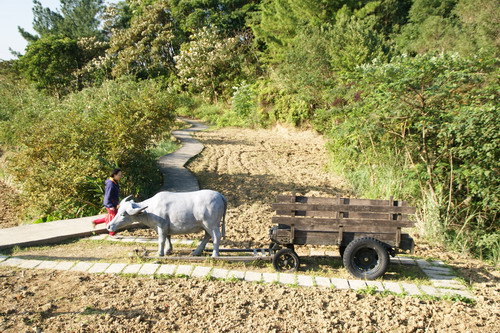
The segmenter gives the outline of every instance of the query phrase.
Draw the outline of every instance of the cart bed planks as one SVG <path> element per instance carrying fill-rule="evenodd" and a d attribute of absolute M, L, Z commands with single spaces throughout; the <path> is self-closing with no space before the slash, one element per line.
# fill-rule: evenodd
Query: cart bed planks
<path fill-rule="evenodd" d="M 394 247 L 411 250 L 410 237 L 406 234 L 402 234 L 400 229 L 414 227 L 414 222 L 409 219 L 409 215 L 415 213 L 415 208 L 409 206 L 403 201 L 342 198 L 331 198 L 296 196 L 277 196 L 277 203 L 272 205 L 277 214 L 272 219 L 273 223 L 279 225 L 279 243 L 303 245 L 307 244 L 316 245 L 335 245 L 344 246 L 354 239 L 361 237 L 374 237 Z"/>
<path fill-rule="evenodd" d="M 389 263 L 388 254 L 394 255 L 399 249 L 413 251 L 414 241 L 407 233 L 402 233 L 402 229 L 413 227 L 414 223 L 409 216 L 415 213 L 415 208 L 409 206 L 405 201 L 364 199 L 348 198 L 343 198 L 339 195 L 335 198 L 296 196 L 278 196 L 273 208 L 277 214 L 271 219 L 276 226 L 270 229 L 271 247 L 277 250 L 273 260 L 273 264 L 277 270 L 296 270 L 299 266 L 299 259 L 294 250 L 294 245 L 339 245 L 345 267 L 355 276 L 368 279 L 374 279 L 384 274 Z M 281 245 L 286 248 L 280 250 Z"/>

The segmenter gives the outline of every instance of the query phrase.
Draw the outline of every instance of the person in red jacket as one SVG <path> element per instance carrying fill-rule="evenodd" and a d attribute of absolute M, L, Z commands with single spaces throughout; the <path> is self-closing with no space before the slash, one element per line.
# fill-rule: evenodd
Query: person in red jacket
<path fill-rule="evenodd" d="M 112 172 L 109 179 L 106 180 L 105 185 L 104 199 L 103 202 L 105 207 L 107 211 L 107 215 L 103 218 L 98 219 L 91 221 L 94 227 L 98 224 L 107 223 L 111 222 L 116 215 L 118 209 L 119 203 L 119 186 L 118 181 L 122 178 L 122 173 L 121 169 L 116 168 Z M 112 237 L 116 234 L 113 232 L 108 232 Z"/>

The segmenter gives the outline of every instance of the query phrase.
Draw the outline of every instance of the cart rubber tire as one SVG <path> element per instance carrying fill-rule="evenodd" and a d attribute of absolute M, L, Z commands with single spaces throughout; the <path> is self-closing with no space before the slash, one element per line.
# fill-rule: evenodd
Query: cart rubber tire
<path fill-rule="evenodd" d="M 345 267 L 352 275 L 358 278 L 369 280 L 373 280 L 383 275 L 387 270 L 389 262 L 389 257 L 387 249 L 383 243 L 376 239 L 368 237 L 353 240 L 347 245 L 342 259 Z"/>
<path fill-rule="evenodd" d="M 273 257 L 272 262 L 274 267 L 276 271 L 281 272 L 293 272 L 297 271 L 300 265 L 300 261 L 298 255 L 292 250 L 288 248 L 284 248 L 276 252 L 276 253 Z"/>

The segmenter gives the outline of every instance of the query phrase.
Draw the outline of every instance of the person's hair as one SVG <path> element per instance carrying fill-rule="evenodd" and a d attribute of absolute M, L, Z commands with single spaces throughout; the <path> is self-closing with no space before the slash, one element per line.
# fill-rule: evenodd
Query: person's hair
<path fill-rule="evenodd" d="M 113 169 L 113 170 L 110 175 L 110 177 L 112 177 L 119 173 L 120 171 L 121 173 L 121 169 L 120 168 L 117 168 Z"/>

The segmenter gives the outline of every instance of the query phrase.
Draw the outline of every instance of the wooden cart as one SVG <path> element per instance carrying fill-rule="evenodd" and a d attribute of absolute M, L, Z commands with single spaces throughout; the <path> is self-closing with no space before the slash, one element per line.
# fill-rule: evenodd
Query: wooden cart
<path fill-rule="evenodd" d="M 407 234 L 402 233 L 402 228 L 411 227 L 415 224 L 408 219 L 409 214 L 415 214 L 415 207 L 410 207 L 403 201 L 358 199 L 337 197 L 333 198 L 294 196 L 278 196 L 273 208 L 276 212 L 272 222 L 278 224 L 270 229 L 271 248 L 274 252 L 273 265 L 277 271 L 296 271 L 300 264 L 299 258 L 294 249 L 294 245 L 337 245 L 345 267 L 355 277 L 371 280 L 378 278 L 386 272 L 389 262 L 389 255 L 395 256 L 398 250 L 409 250 L 412 254 L 414 245 L 413 239 Z"/>

